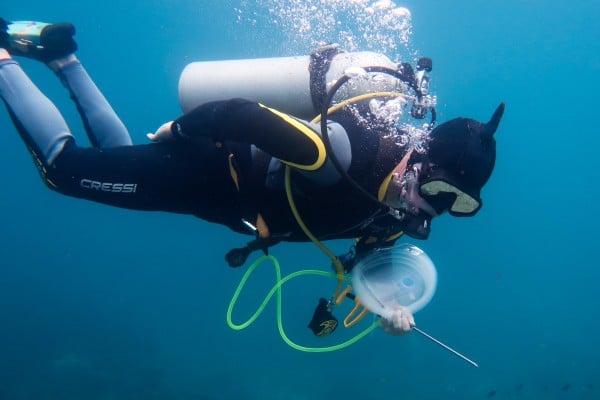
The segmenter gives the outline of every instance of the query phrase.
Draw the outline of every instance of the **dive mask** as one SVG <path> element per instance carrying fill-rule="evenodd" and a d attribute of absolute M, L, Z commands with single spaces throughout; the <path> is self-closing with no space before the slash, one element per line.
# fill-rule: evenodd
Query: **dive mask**
<path fill-rule="evenodd" d="M 482 202 L 480 197 L 476 195 L 474 190 L 470 190 L 458 184 L 442 169 L 430 166 L 421 178 L 419 189 L 420 195 L 440 214 L 447 211 L 453 216 L 462 217 L 472 216 L 476 214 L 482 206 Z"/>

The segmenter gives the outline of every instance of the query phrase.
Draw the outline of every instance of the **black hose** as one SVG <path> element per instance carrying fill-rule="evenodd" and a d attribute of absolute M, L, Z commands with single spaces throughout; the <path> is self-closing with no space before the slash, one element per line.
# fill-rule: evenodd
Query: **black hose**
<path fill-rule="evenodd" d="M 327 123 L 328 111 L 335 95 L 342 85 L 348 82 L 352 77 L 344 73 L 331 88 L 328 92 L 326 97 L 322 104 L 320 125 L 321 129 L 321 135 L 326 148 L 327 153 L 338 172 L 348 183 L 372 202 L 376 204 L 385 213 L 395 214 L 393 208 L 384 204 L 359 184 L 346 172 L 337 158 L 332 148 L 328 134 Z M 403 76 L 396 70 L 386 67 L 372 66 L 363 68 L 366 73 L 385 73 L 403 81 Z M 432 107 L 432 126 L 435 121 L 436 113 Z"/>

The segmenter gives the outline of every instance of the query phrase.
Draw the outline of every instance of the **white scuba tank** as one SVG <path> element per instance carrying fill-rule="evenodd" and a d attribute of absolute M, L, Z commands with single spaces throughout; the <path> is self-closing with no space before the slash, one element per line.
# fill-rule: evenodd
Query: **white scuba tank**
<path fill-rule="evenodd" d="M 243 98 L 254 101 L 301 118 L 310 119 L 316 115 L 311 97 L 311 78 L 309 70 L 310 56 L 194 62 L 187 65 L 182 72 L 179 81 L 179 100 L 183 112 L 187 112 L 199 105 L 210 101 L 223 100 L 234 98 Z M 389 58 L 382 54 L 371 52 L 351 52 L 338 54 L 333 57 L 325 77 L 327 91 L 350 67 L 362 67 L 377 66 L 395 69 L 398 67 Z M 378 78 L 374 88 L 371 81 L 369 91 L 402 91 L 402 82 L 388 75 Z M 365 88 L 360 85 L 345 85 L 335 96 L 337 101 L 365 93 Z"/>

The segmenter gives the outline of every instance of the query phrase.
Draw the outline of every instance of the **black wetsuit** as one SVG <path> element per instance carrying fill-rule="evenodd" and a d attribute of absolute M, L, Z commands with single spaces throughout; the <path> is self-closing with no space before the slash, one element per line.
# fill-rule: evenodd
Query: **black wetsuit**
<path fill-rule="evenodd" d="M 117 117 L 104 99 L 89 101 L 88 97 L 102 96 L 89 88 L 92 84 L 80 63 L 75 62 L 56 72 L 71 92 L 82 116 L 94 147 L 79 147 L 51 103 L 27 109 L 25 105 L 49 102 L 29 80 L 13 60 L 0 62 L 0 91 L 19 132 L 30 149 L 47 184 L 52 189 L 63 194 L 124 208 L 191 214 L 208 221 L 223 224 L 238 232 L 249 233 L 241 219 L 255 223 L 259 213 L 268 227 L 269 233 L 290 241 L 304 241 L 309 240 L 293 218 L 283 185 L 283 165 L 277 167 L 272 157 L 292 165 L 292 187 L 299 212 L 308 227 L 319 239 L 352 238 L 368 235 L 384 238 L 402 231 L 402 225 L 391 216 L 378 216 L 373 222 L 371 218 L 381 209 L 338 176 L 327 178 L 325 185 L 318 174 L 327 161 L 319 130 L 307 123 L 253 102 L 237 99 L 205 104 L 176 120 L 172 128 L 179 139 L 168 142 L 132 146 L 127 131 L 102 142 L 108 133 L 96 128 L 92 113 L 104 108 L 104 119 Z M 379 129 L 362 125 L 352 112 L 340 112 L 330 117 L 331 129 L 344 132 L 349 142 L 348 174 L 375 196 L 381 183 L 400 161 L 404 152 L 386 140 Z M 56 121 L 55 128 L 44 128 L 47 121 Z"/>
<path fill-rule="evenodd" d="M 268 185 L 269 166 L 273 158 L 259 148 L 272 146 L 271 153 L 283 153 L 281 159 L 287 160 L 304 150 L 305 156 L 298 156 L 298 161 L 314 156 L 314 144 L 304 139 L 295 128 L 256 103 L 235 99 L 201 106 L 175 121 L 190 137 L 170 142 L 105 149 L 79 148 L 71 140 L 45 174 L 55 190 L 71 196 L 84 198 L 120 207 L 145 210 L 158 210 L 195 215 L 208 221 L 224 224 L 241 233 L 250 233 L 241 220 L 254 221 L 258 213 L 262 215 L 272 234 L 286 235 L 287 241 L 308 241 L 293 217 L 282 182 L 282 169 L 270 174 L 280 175 L 278 184 Z M 292 184 L 295 202 L 304 221 L 319 239 L 350 238 L 376 233 L 388 236 L 399 231 L 390 216 L 366 226 L 379 209 L 343 179 L 334 184 L 324 187 L 292 168 Z M 344 113 L 330 118 L 342 126 L 348 135 L 353 157 L 347 173 L 375 195 L 381 183 L 403 156 L 402 152 L 393 153 L 383 146 L 381 132 L 361 128 L 352 113 Z M 300 138 L 294 143 L 285 142 L 283 138 Z M 237 175 L 237 183 L 231 174 Z"/>

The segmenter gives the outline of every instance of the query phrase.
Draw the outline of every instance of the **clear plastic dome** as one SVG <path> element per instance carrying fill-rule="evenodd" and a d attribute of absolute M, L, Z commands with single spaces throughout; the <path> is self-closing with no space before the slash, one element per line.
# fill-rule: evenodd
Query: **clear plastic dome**
<path fill-rule="evenodd" d="M 394 310 L 403 307 L 414 313 L 425 307 L 430 301 L 435 293 L 437 285 L 437 272 L 432 261 L 424 251 L 412 244 L 401 244 L 394 247 L 376 250 L 359 261 L 354 267 L 352 273 L 352 286 L 357 296 L 368 310 L 385 318 L 390 318 Z"/>

